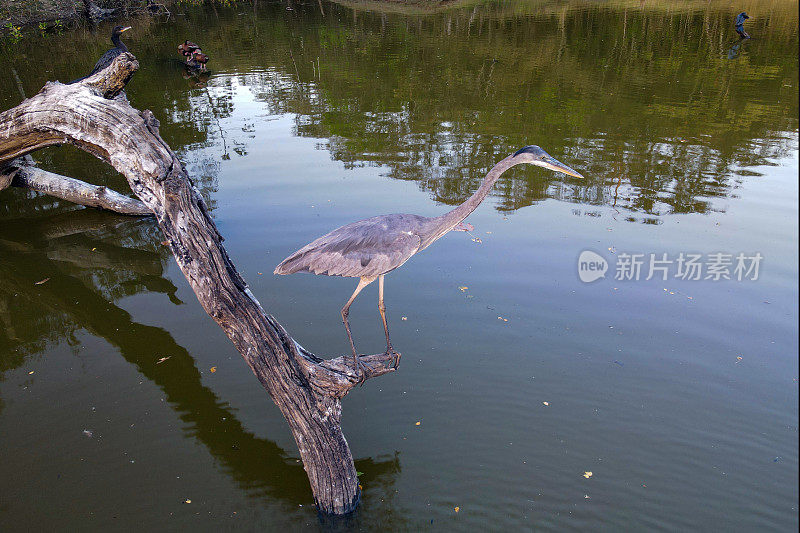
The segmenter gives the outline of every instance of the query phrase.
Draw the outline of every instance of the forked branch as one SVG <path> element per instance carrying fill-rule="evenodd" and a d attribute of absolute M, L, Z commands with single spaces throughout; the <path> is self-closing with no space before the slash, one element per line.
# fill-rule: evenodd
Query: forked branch
<path fill-rule="evenodd" d="M 155 217 L 169 244 L 177 262 L 204 309 L 226 333 L 286 418 L 297 443 L 319 511 L 330 514 L 344 514 L 355 510 L 360 496 L 358 481 L 349 448 L 340 427 L 341 399 L 358 381 L 357 371 L 349 364 L 350 357 L 322 360 L 301 347 L 274 318 L 265 312 L 235 267 L 222 243 L 223 239 L 210 216 L 205 202 L 174 153 L 159 135 L 159 124 L 151 112 L 135 110 L 121 92 L 139 65 L 131 54 L 123 53 L 106 69 L 78 83 L 66 85 L 51 81 L 36 95 L 10 110 L 0 113 L 0 165 L 43 147 L 67 143 L 75 145 L 109 163 L 126 178 L 132 190 Z M 368 377 L 375 377 L 393 371 L 393 357 L 387 353 L 362 357 L 370 369 Z"/>

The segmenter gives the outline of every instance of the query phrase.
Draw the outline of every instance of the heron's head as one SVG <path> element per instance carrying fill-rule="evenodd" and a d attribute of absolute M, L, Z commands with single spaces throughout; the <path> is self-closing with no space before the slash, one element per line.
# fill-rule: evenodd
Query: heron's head
<path fill-rule="evenodd" d="M 115 26 L 112 31 L 112 35 L 120 36 L 119 35 L 132 28 L 129 26 Z"/>
<path fill-rule="evenodd" d="M 567 174 L 579 178 L 585 177 L 568 166 L 560 162 L 548 154 L 538 146 L 531 145 L 522 148 L 513 154 L 513 159 L 519 163 L 527 163 L 543 167 L 555 171 Z"/>

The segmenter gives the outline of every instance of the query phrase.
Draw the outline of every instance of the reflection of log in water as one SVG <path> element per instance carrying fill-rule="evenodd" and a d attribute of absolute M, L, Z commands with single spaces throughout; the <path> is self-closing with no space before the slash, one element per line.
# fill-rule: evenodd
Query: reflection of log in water
<path fill-rule="evenodd" d="M 132 249 L 111 244 L 82 239 L 76 243 L 76 239 L 72 239 L 68 242 L 60 243 L 47 251 L 47 258 L 56 261 L 71 263 L 80 268 L 126 269 L 141 275 L 150 276 L 161 276 L 163 270 L 157 253 Z"/>
<path fill-rule="evenodd" d="M 53 240 L 72 235 L 81 234 L 101 235 L 114 238 L 117 234 L 117 229 L 126 224 L 130 224 L 132 220 L 128 217 L 116 215 L 92 209 L 77 209 L 73 211 L 59 213 L 44 217 L 31 218 L 18 218 L 10 220 L 4 220 L 0 228 L 0 238 L 6 238 L 15 240 L 24 239 L 29 239 L 35 242 Z"/>
<path fill-rule="evenodd" d="M 175 295 L 177 287 L 164 277 L 164 262 L 169 259 L 165 248 L 160 254 L 158 248 L 146 249 L 153 238 L 152 233 L 157 230 L 152 220 L 136 220 L 95 210 L 79 210 L 60 214 L 32 219 L 26 218 L 4 221 L 0 228 L 0 250 L 38 254 L 55 261 L 54 265 L 64 272 L 88 278 L 87 273 L 103 280 L 105 290 L 113 292 L 117 297 L 135 294 L 143 289 L 164 294 L 176 305 L 183 303 Z M 134 244 L 125 247 L 119 243 L 133 240 Z"/>
<path fill-rule="evenodd" d="M 198 439 L 223 466 L 224 470 L 245 490 L 295 505 L 309 501 L 311 495 L 302 464 L 270 440 L 259 438 L 247 431 L 230 408 L 202 383 L 202 377 L 189 353 L 165 330 L 133 321 L 129 313 L 101 295 L 97 288 L 64 272 L 64 264 L 49 258 L 54 249 L 42 249 L 34 244 L 29 245 L 38 249 L 35 253 L 4 253 L 0 259 L 0 293 L 14 294 L 33 301 L 50 312 L 66 315 L 77 327 L 83 328 L 117 348 L 123 357 L 163 391 L 168 401 L 187 425 L 184 429 L 186 434 Z M 388 494 L 387 485 L 392 486 L 394 477 L 399 471 L 399 459 L 395 456 L 378 460 L 369 458 L 357 461 L 358 468 L 364 471 L 363 483 L 375 482 L 376 489 Z M 138 264 L 152 264 L 153 253 L 128 248 L 127 257 L 134 260 L 137 254 L 143 255 Z M 12 314 L 6 306 L 0 304 L 0 321 L 9 325 L 14 323 Z M 170 358 L 159 365 L 159 354 L 168 354 Z M 36 281 L 49 278 L 47 283 L 36 285 Z M 72 251 L 77 245 L 70 243 L 67 249 Z M 69 255 L 60 250 L 55 256 Z M 5 333 L 15 331 L 10 327 Z"/>

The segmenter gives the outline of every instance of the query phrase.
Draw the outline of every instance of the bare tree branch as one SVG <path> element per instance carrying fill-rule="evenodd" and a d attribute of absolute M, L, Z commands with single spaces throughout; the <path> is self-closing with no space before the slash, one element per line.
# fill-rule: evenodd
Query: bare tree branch
<path fill-rule="evenodd" d="M 140 201 L 123 195 L 106 187 L 92 185 L 82 181 L 53 173 L 31 166 L 20 166 L 12 165 L 0 170 L 0 189 L 5 176 L 10 179 L 12 186 L 30 189 L 85 206 L 102 208 L 122 214 L 133 215 L 149 215 L 153 213 Z"/>

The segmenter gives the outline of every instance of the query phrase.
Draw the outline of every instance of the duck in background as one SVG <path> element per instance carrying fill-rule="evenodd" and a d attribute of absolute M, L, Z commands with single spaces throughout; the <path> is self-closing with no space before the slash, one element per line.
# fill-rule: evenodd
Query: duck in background
<path fill-rule="evenodd" d="M 196 69 L 202 71 L 206 71 L 206 64 L 209 60 L 209 56 L 205 54 L 199 49 L 193 51 L 187 60 L 186 64 L 189 68 Z"/>
<path fill-rule="evenodd" d="M 184 42 L 178 45 L 178 50 L 186 59 L 186 65 L 188 68 L 202 71 L 206 71 L 206 64 L 209 60 L 209 56 L 203 53 L 199 45 L 190 41 L 186 40 Z"/>

